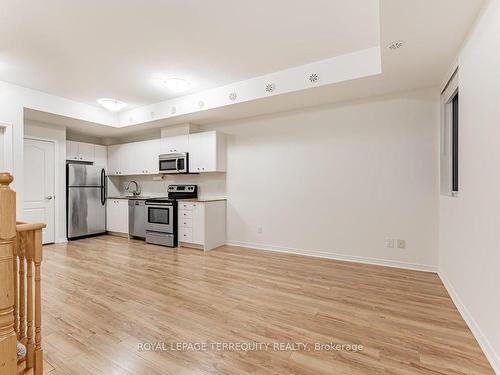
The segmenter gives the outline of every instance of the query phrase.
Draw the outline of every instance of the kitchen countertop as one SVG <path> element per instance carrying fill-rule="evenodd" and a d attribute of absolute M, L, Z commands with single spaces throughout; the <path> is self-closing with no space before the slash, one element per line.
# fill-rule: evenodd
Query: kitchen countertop
<path fill-rule="evenodd" d="M 164 196 L 135 196 L 137 197 L 131 196 L 110 196 L 106 198 L 109 199 L 116 199 L 137 200 L 144 200 L 154 198 L 164 198 Z M 181 199 L 177 199 L 177 201 L 182 202 L 200 202 L 200 203 L 204 202 L 223 201 L 227 200 L 226 198 L 222 198 L 218 197 L 220 198 L 197 198 Z"/>
<path fill-rule="evenodd" d="M 137 200 L 144 200 L 154 198 L 165 197 L 163 196 L 110 196 L 106 198 L 109 199 L 118 199 Z"/>
<path fill-rule="evenodd" d="M 206 202 L 221 201 L 225 201 L 228 199 L 226 198 L 193 198 L 189 199 L 178 199 L 179 202 L 201 202 L 199 203 Z"/>

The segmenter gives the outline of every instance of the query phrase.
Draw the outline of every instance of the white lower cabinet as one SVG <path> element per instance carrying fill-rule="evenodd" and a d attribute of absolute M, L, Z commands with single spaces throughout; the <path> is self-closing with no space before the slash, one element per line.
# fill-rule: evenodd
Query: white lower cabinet
<path fill-rule="evenodd" d="M 178 236 L 179 246 L 193 247 L 205 250 L 210 250 L 225 244 L 226 240 L 226 200 L 217 200 L 215 201 L 193 202 L 184 202 L 180 201 L 178 205 Z"/>
<path fill-rule="evenodd" d="M 128 210 L 128 199 L 116 199 L 108 198 L 106 204 L 106 230 L 110 232 L 128 234 L 128 217 L 129 219 Z"/>

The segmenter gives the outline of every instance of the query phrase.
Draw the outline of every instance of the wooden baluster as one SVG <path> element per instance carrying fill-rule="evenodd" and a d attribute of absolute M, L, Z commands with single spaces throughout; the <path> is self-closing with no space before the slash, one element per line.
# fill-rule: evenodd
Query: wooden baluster
<path fill-rule="evenodd" d="M 18 266 L 17 245 L 18 247 L 17 240 L 17 236 L 13 244 L 13 266 L 14 288 L 14 329 L 16 333 L 16 337 L 18 338 L 19 330 L 18 326 L 19 322 L 18 315 L 19 308 L 18 307 L 19 300 L 18 279 Z"/>
<path fill-rule="evenodd" d="M 19 257 L 19 331 L 18 338 L 20 342 L 26 345 L 26 310 L 25 306 L 26 296 L 25 289 L 26 285 L 25 274 L 25 264 L 26 242 L 26 232 L 18 233 L 18 245 L 19 245 L 17 249 Z"/>
<path fill-rule="evenodd" d="M 34 231 L 27 232 L 25 237 L 26 241 L 25 254 L 26 258 L 27 276 L 27 296 L 26 300 L 27 316 L 27 338 L 26 342 L 27 356 L 26 368 L 31 369 L 34 364 L 34 349 L 33 324 L 33 271 L 34 249 Z"/>
<path fill-rule="evenodd" d="M 14 286 L 13 263 L 13 247 L 16 234 L 16 201 L 15 192 L 8 187 L 13 180 L 12 175 L 5 173 L 0 173 L 0 375 L 17 375 L 16 339 L 16 334 L 14 330 Z"/>
<path fill-rule="evenodd" d="M 41 273 L 42 251 L 42 229 L 37 229 L 34 233 L 33 247 L 34 251 L 35 273 L 35 344 L 34 367 L 34 375 L 43 375 L 43 351 L 41 347 Z"/>

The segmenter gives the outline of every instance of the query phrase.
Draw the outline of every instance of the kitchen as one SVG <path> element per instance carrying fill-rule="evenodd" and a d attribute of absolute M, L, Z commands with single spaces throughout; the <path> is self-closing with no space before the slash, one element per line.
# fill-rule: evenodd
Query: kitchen
<path fill-rule="evenodd" d="M 215 175 L 217 180 L 224 182 L 226 169 L 226 135 L 216 131 L 197 132 L 134 142 L 116 144 L 108 146 L 67 140 L 66 145 L 67 175 L 67 231 L 69 241 L 105 233 L 141 239 L 149 243 L 170 247 L 183 246 L 201 249 L 207 251 L 224 245 L 226 241 L 226 201 L 223 182 L 215 189 L 206 183 L 205 175 Z"/>
<path fill-rule="evenodd" d="M 0 268 L 3 282 L 0 309 L 15 319 L 0 319 L 0 353 L 26 346 L 26 367 L 33 363 L 33 346 L 44 351 L 45 373 L 59 374 L 284 373 L 463 373 L 492 374 L 491 363 L 500 369 L 499 298 L 495 298 L 499 261 L 497 227 L 500 178 L 492 172 L 498 159 L 498 48 L 500 0 L 352 0 L 247 2 L 215 1 L 108 2 L 4 0 L 0 49 Z M 152 342 L 158 339 L 194 342 L 319 342 L 320 351 L 225 353 L 190 352 L 158 353 L 137 351 L 139 341 Z M 331 351 L 328 345 L 339 341 L 363 346 L 363 352 Z M 33 292 L 20 281 L 34 282 L 35 317 L 20 303 Z M 0 375 L 5 367 L 0 355 Z"/>

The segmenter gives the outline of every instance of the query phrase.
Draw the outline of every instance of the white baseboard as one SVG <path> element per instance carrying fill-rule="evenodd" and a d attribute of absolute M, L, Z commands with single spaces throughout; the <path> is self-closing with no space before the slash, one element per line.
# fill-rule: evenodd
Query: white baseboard
<path fill-rule="evenodd" d="M 309 250 L 286 247 L 239 241 L 229 241 L 225 244 L 229 246 L 245 247 L 254 249 L 294 254 L 317 257 L 336 260 L 354 262 L 375 265 L 385 266 L 420 271 L 436 273 L 438 272 L 437 266 L 412 263 L 382 259 L 348 255 L 335 253 Z"/>
<path fill-rule="evenodd" d="M 442 270 L 439 270 L 438 274 L 453 301 L 465 322 L 471 330 L 473 334 L 491 365 L 496 374 L 500 375 L 500 355 L 496 353 L 494 348 L 482 331 L 470 312 L 464 304 L 451 283 Z"/>

